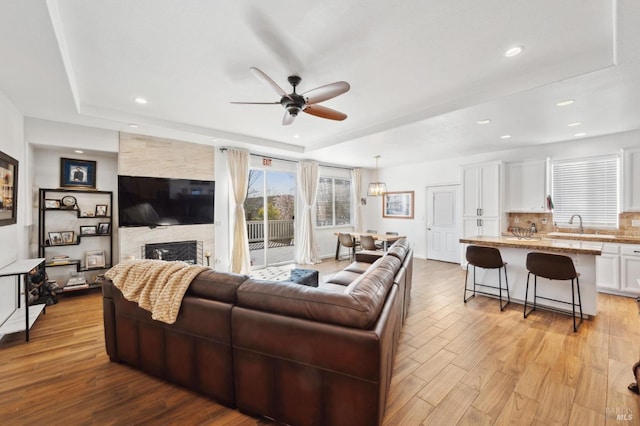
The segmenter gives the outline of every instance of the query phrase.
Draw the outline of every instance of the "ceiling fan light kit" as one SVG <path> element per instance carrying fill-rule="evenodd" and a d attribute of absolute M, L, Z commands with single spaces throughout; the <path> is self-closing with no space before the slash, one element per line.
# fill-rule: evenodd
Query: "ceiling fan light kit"
<path fill-rule="evenodd" d="M 288 82 L 293 86 L 293 92 L 288 94 L 268 76 L 258 68 L 252 67 L 250 70 L 257 78 L 274 91 L 282 98 L 277 102 L 230 102 L 234 104 L 249 104 L 272 105 L 279 104 L 283 106 L 285 110 L 282 125 L 290 125 L 301 111 L 319 117 L 339 121 L 346 119 L 347 115 L 341 112 L 317 104 L 323 101 L 328 100 L 347 92 L 351 88 L 347 82 L 341 81 L 318 87 L 301 94 L 296 93 L 296 87 L 301 83 L 301 77 L 293 75 L 288 77 Z"/>

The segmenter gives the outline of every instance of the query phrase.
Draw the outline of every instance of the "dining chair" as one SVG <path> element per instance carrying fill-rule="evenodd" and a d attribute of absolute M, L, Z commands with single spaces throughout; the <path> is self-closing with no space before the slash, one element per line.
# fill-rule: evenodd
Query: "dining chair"
<path fill-rule="evenodd" d="M 352 260 L 355 256 L 356 247 L 356 243 L 351 235 L 352 234 L 344 233 L 339 233 L 338 235 L 338 239 L 340 243 L 340 246 L 348 247 L 349 251 L 349 260 Z M 339 255 L 338 258 L 339 260 Z"/>
<path fill-rule="evenodd" d="M 363 250 L 371 250 L 375 251 L 381 248 L 376 245 L 375 241 L 372 236 L 368 235 L 361 235 L 360 238 L 360 244 Z"/>

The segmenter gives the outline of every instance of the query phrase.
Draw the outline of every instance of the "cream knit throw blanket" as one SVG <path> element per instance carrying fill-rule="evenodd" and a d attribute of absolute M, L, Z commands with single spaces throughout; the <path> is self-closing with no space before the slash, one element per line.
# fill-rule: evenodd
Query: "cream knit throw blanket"
<path fill-rule="evenodd" d="M 123 261 L 110 269 L 105 276 L 113 281 L 114 285 L 121 291 L 126 299 L 137 303 L 142 308 L 152 313 L 152 319 L 172 324 L 176 321 L 183 297 L 192 280 L 201 272 L 210 268 L 204 266 L 192 265 L 179 261 L 145 260 L 136 259 Z"/>

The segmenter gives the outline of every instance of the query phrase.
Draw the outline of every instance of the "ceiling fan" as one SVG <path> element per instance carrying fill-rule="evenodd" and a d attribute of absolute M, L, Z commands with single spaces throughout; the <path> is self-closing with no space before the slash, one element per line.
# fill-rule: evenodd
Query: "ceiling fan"
<path fill-rule="evenodd" d="M 279 104 L 285 108 L 285 112 L 282 123 L 284 125 L 291 125 L 300 111 L 319 117 L 329 119 L 341 121 L 347 118 L 347 114 L 316 104 L 328 100 L 347 92 L 350 88 L 349 83 L 342 81 L 337 82 L 318 87 L 301 94 L 296 93 L 296 87 L 301 81 L 301 77 L 293 75 L 288 77 L 288 81 L 293 87 L 293 92 L 288 94 L 269 77 L 263 72 L 257 68 L 251 66 L 250 70 L 255 76 L 273 90 L 281 97 L 280 101 L 274 102 L 230 102 L 234 104 L 272 105 Z"/>

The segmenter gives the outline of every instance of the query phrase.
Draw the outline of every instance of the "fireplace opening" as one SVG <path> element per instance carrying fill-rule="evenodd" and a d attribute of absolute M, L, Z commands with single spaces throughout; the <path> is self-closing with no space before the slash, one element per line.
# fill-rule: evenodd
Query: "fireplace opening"
<path fill-rule="evenodd" d="M 190 264 L 202 264 L 202 242 L 193 240 L 194 241 L 187 241 L 160 243 L 146 244 L 142 249 L 142 258 L 147 259 L 156 259 L 170 261 L 183 261 Z"/>

